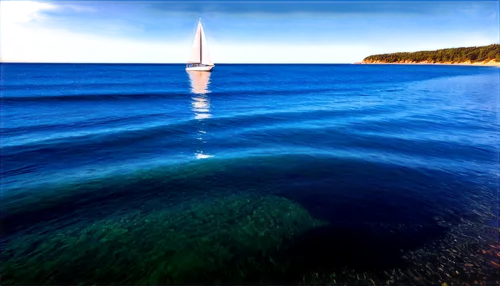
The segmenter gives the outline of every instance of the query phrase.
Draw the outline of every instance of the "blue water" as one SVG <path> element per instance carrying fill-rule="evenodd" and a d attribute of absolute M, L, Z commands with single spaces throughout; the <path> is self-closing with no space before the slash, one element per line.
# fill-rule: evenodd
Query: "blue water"
<path fill-rule="evenodd" d="M 408 65 L 217 65 L 212 73 L 188 74 L 182 65 L 68 64 L 5 64 L 1 65 L 2 218 L 5 237 L 27 235 L 42 225 L 56 232 L 62 224 L 66 227 L 138 209 L 144 210 L 147 203 L 158 202 L 154 207 L 176 205 L 218 195 L 245 194 L 285 198 L 304 209 L 313 218 L 328 222 L 328 226 L 310 230 L 296 239 L 286 256 L 295 271 L 310 272 L 333 269 L 352 269 L 354 274 L 379 269 L 380 274 L 403 265 L 407 269 L 419 269 L 425 259 L 401 255 L 402 251 L 438 252 L 451 245 L 449 241 L 460 241 L 456 256 L 465 259 L 478 249 L 461 248 L 467 237 L 475 237 L 474 244 L 491 245 L 492 240 L 477 233 L 482 226 L 495 233 L 495 218 L 498 214 L 499 158 L 499 69 L 494 67 Z M 437 274 L 420 274 L 433 283 L 448 275 L 461 279 L 452 265 Z M 492 266 L 487 260 L 475 260 L 477 270 L 470 270 L 472 276 Z"/>

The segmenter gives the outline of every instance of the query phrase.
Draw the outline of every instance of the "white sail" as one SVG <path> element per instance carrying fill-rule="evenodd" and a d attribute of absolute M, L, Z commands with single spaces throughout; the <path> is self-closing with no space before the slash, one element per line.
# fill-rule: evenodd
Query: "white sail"
<path fill-rule="evenodd" d="M 200 21 L 201 35 L 201 43 L 202 49 L 201 56 L 202 54 L 201 64 L 209 65 L 213 65 L 208 49 L 208 46 L 204 31 Z"/>
<path fill-rule="evenodd" d="M 191 52 L 190 58 L 188 59 L 188 63 L 194 63 L 208 65 L 214 65 L 209 54 L 207 41 L 200 21 L 199 21 L 194 40 Z"/>
<path fill-rule="evenodd" d="M 200 51 L 201 43 L 201 31 L 202 27 L 201 26 L 201 22 L 199 22 L 198 25 L 195 36 L 193 44 L 191 51 L 191 55 L 188 61 L 188 63 L 200 63 L 201 61 L 201 55 Z"/>

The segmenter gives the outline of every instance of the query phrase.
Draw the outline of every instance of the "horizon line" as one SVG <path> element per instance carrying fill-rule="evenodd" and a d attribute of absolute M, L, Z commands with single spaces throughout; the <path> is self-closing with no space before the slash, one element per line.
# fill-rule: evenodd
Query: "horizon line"
<path fill-rule="evenodd" d="M 118 62 L 120 63 L 114 62 L 4 62 L 0 61 L 0 64 L 149 64 L 154 65 L 152 64 L 161 65 L 186 65 L 186 63 L 150 63 L 146 62 L 142 63 L 132 62 Z M 356 64 L 361 62 L 350 62 L 328 63 L 313 63 L 315 62 L 307 63 L 294 62 L 280 63 L 267 63 L 263 62 L 259 63 L 246 63 L 243 62 L 239 63 L 217 63 L 216 65 L 233 65 L 244 64 L 277 64 L 275 65 L 282 64 L 316 64 L 320 65 L 337 64 Z"/>

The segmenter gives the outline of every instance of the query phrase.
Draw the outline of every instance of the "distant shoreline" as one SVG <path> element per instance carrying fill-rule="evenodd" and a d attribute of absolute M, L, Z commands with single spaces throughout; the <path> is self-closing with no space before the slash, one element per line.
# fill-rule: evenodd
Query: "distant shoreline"
<path fill-rule="evenodd" d="M 402 52 L 372 55 L 365 58 L 361 61 L 361 64 L 414 64 L 451 65 L 474 66 L 500 66 L 500 44 L 494 44 L 486 46 L 464 47 L 443 49 L 430 51 Z"/>
<path fill-rule="evenodd" d="M 500 67 L 500 62 L 491 61 L 487 62 L 473 62 L 475 63 L 467 62 L 452 63 L 448 62 L 441 63 L 423 62 L 396 62 L 390 63 L 378 61 L 363 61 L 361 62 L 357 62 L 354 64 L 371 64 L 392 65 L 402 65 L 400 64 L 407 65 L 440 65 L 461 66 L 489 66 Z"/>

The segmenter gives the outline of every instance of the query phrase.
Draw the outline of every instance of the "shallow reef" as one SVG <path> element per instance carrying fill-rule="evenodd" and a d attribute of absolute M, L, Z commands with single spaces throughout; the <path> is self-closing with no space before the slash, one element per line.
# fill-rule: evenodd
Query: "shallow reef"
<path fill-rule="evenodd" d="M 498 259 L 498 208 L 488 206 L 497 198 L 493 195 L 470 198 L 467 208 L 474 216 L 457 213 L 458 219 L 450 218 L 450 206 L 429 207 L 425 212 L 415 213 L 405 207 L 412 217 L 398 218 L 393 207 L 378 201 L 372 205 L 353 203 L 368 191 L 353 183 L 348 184 L 340 177 L 335 177 L 335 187 L 323 188 L 327 184 L 310 186 L 309 181 L 331 176 L 344 165 L 322 163 L 296 171 L 297 166 L 305 166 L 303 157 L 298 160 L 279 157 L 285 164 L 275 167 L 275 158 L 255 158 L 244 160 L 213 160 L 209 162 L 139 171 L 132 174 L 107 175 L 94 180 L 45 186 L 11 193 L 2 203 L 0 222 L 2 226 L 0 269 L 1 281 L 6 284 L 140 284 L 305 284 L 412 285 L 433 284 L 462 285 L 473 282 L 494 284 L 500 281 Z M 386 192 L 387 200 L 406 202 L 411 200 L 399 197 L 401 192 Z M 376 168 L 380 172 L 381 166 L 365 166 L 367 175 Z M 352 190 L 349 201 L 342 200 L 346 190 Z M 376 217 L 380 210 L 386 212 L 388 216 Z M 422 194 L 412 191 L 411 195 L 418 199 Z M 419 219 L 434 214 L 429 221 Z"/>
<path fill-rule="evenodd" d="M 40 229 L 16 237 L 4 243 L 2 251 L 2 279 L 4 283 L 21 284 L 126 284 L 130 283 L 147 284 L 182 283 L 266 282 L 283 281 L 288 264 L 276 261 L 273 256 L 295 236 L 326 223 L 311 217 L 305 209 L 289 200 L 278 196 L 231 195 L 198 202 L 188 207 L 173 209 L 169 208 L 129 213 L 107 217 L 90 223 L 81 223 L 64 227 L 55 231 Z"/>

